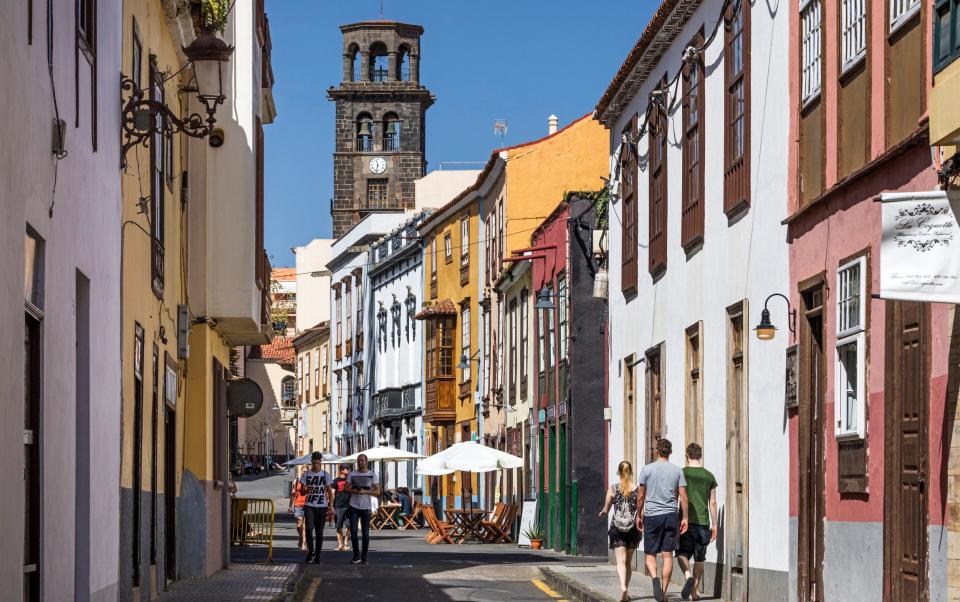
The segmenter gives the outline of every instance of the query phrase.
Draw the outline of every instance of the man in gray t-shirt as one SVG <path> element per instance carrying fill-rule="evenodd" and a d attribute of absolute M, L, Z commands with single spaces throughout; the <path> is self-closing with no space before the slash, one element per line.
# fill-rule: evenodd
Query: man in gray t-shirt
<path fill-rule="evenodd" d="M 669 457 L 672 452 L 672 445 L 669 440 L 662 438 L 657 441 L 658 460 L 643 467 L 638 478 L 638 507 L 643 508 L 638 515 L 638 522 L 643 531 L 646 572 L 651 577 L 656 601 L 664 600 L 672 572 L 673 553 L 677 548 L 679 536 L 687 530 L 687 506 L 686 481 L 681 468 L 669 463 Z M 657 576 L 656 560 L 659 553 L 662 559 L 662 581 Z M 682 514 L 678 517 L 677 510 L 678 499 Z"/>

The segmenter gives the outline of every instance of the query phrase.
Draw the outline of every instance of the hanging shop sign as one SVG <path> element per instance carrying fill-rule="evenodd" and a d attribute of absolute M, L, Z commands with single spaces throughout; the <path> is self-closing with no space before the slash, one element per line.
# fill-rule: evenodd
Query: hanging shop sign
<path fill-rule="evenodd" d="M 882 205 L 882 236 L 880 252 L 880 297 L 884 299 L 926 302 L 960 303 L 960 226 L 956 217 L 960 211 L 960 191 L 947 192 L 937 191 L 913 193 L 884 193 L 880 198 Z"/>

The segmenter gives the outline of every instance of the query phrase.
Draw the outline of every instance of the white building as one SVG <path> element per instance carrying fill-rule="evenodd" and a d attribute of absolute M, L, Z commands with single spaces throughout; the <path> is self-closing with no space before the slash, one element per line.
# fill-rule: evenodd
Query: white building
<path fill-rule="evenodd" d="M 760 342 L 751 334 L 770 293 L 787 293 L 789 271 L 786 236 L 788 128 L 788 10 L 771 11 L 762 3 L 683 0 L 663 3 L 599 102 L 596 116 L 610 131 L 613 177 L 617 189 L 610 207 L 609 379 L 608 400 L 611 410 L 607 475 L 614 475 L 619 460 L 626 458 L 638 466 L 653 459 L 656 441 L 664 436 L 673 442 L 673 462 L 682 466 L 685 444 L 696 441 L 703 446 L 705 466 L 717 476 L 722 519 L 720 542 L 723 564 L 721 572 L 707 564 L 707 591 L 720 578 L 725 599 L 788 600 L 790 556 L 797 543 L 790 539 L 788 435 L 784 403 L 786 350 L 791 334 L 783 331 L 774 342 Z M 718 563 L 718 549 L 711 545 L 707 563 Z M 786 309 L 777 298 L 770 307 L 782 316 Z"/>
<path fill-rule="evenodd" d="M 0 205 L 0 275 L 6 284 L 0 297 L 0 321 L 8 330 L 0 346 L 4 417 L 0 431 L 0 452 L 10 476 L 0 495 L 0 578 L 4 600 L 116 600 L 118 591 L 121 357 L 120 352 L 120 263 L 121 251 L 119 85 L 122 13 L 120 3 L 101 2 L 98 11 L 79 16 L 75 12 L 92 3 L 56 0 L 48 4 L 4 1 L 0 6 L 0 78 L 4 82 L 0 112 L 0 179 L 3 189 Z M 55 143 L 57 119 L 61 120 L 62 148 Z"/>
<path fill-rule="evenodd" d="M 423 302 L 422 252 L 416 228 L 429 214 L 429 210 L 416 214 L 370 247 L 371 263 L 367 271 L 370 292 L 369 309 L 374 317 L 374 328 L 368 331 L 368 370 L 372 395 L 369 415 L 371 424 L 376 428 L 378 441 L 386 441 L 390 446 L 422 454 L 422 411 L 423 407 L 422 374 L 422 335 L 416 315 Z M 382 482 L 389 488 L 401 487 L 421 488 L 422 478 L 415 475 L 416 462 L 390 464 Z"/>
<path fill-rule="evenodd" d="M 298 311 L 297 334 L 330 319 L 330 277 L 326 272 L 326 266 L 331 258 L 331 247 L 335 240 L 331 239 L 315 239 L 303 246 L 292 248 L 295 255 L 296 286 L 298 298 Z"/>
<path fill-rule="evenodd" d="M 345 456 L 378 444 L 369 422 L 370 387 L 367 383 L 366 369 L 368 354 L 364 347 L 364 334 L 370 332 L 373 318 L 370 314 L 370 305 L 365 303 L 367 270 L 370 264 L 369 245 L 398 227 L 411 214 L 402 212 L 375 212 L 369 214 L 333 243 L 331 250 L 331 258 L 326 267 L 331 272 L 330 307 L 332 312 L 330 342 L 332 353 L 331 368 L 333 372 L 331 411 L 333 415 L 332 434 L 334 442 L 334 452 Z"/>

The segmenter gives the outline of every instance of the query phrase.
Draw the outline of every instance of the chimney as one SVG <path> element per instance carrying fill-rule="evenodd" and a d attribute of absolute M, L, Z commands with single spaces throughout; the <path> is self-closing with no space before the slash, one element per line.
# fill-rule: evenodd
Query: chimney
<path fill-rule="evenodd" d="M 548 134 L 553 134 L 557 132 L 558 126 L 558 119 L 556 115 L 551 114 L 548 119 Z"/>

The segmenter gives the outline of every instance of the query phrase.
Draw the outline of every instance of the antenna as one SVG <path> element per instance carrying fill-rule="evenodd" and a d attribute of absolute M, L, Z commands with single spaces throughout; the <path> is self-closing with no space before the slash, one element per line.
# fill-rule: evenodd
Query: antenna
<path fill-rule="evenodd" d="M 380 0 L 380 17 L 382 20 L 384 13 L 383 4 L 383 0 Z"/>
<path fill-rule="evenodd" d="M 496 119 L 494 125 L 494 134 L 500 136 L 501 140 L 501 148 L 504 144 L 504 139 L 508 129 L 506 120 L 502 119 Z"/>

